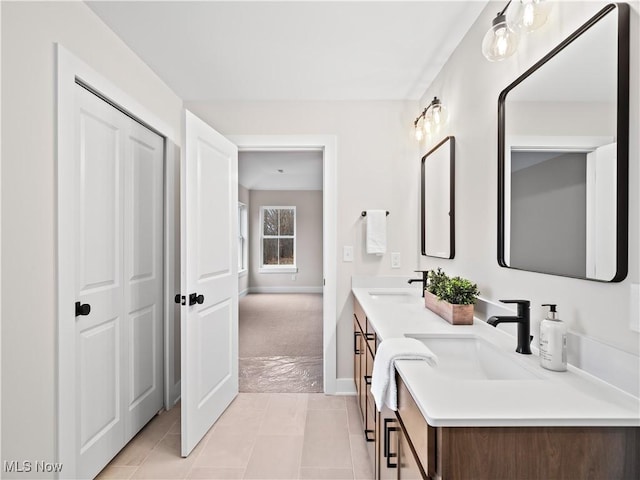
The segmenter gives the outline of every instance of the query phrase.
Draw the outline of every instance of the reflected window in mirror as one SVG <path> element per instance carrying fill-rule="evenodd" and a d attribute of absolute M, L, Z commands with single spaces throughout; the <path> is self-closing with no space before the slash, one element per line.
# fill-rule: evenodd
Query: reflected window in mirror
<path fill-rule="evenodd" d="M 451 259 L 455 257 L 455 212 L 454 208 L 455 152 L 455 140 L 454 136 L 449 136 L 439 143 L 422 158 L 421 179 L 421 249 L 423 255 Z"/>
<path fill-rule="evenodd" d="M 537 272 L 602 281 L 621 281 L 627 275 L 628 239 L 629 26 L 629 7 L 625 4 L 609 4 L 551 52 L 504 90 L 499 97 L 498 261 L 501 266 Z"/>

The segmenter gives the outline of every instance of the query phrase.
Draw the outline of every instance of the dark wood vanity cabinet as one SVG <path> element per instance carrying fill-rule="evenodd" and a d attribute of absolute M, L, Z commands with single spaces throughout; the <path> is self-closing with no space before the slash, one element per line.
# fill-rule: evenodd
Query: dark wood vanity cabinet
<path fill-rule="evenodd" d="M 385 408 L 378 413 L 370 389 L 370 382 L 378 340 L 359 303 L 354 300 L 354 377 L 368 450 L 376 480 L 409 479 L 459 480 L 468 479 L 478 480 L 515 479 L 523 480 L 626 479 L 640 479 L 640 427 L 434 427 L 428 424 L 401 377 L 396 375 L 398 395 L 398 412 L 393 412 Z"/>
<path fill-rule="evenodd" d="M 542 479 L 640 479 L 640 427 L 432 427 L 426 422 L 401 378 L 397 375 L 398 395 L 398 418 L 402 433 L 399 446 L 400 464 L 399 478 L 414 478 L 416 467 L 412 464 L 411 453 L 421 475 L 415 478 L 449 480 L 470 479 L 478 480 L 509 479 L 537 480 Z"/>
<path fill-rule="evenodd" d="M 372 468 L 375 460 L 376 431 L 377 413 L 373 397 L 370 392 L 370 388 L 375 350 L 375 336 L 357 299 L 354 303 L 354 380 L 356 388 L 358 403 L 363 423 L 363 432 L 366 439 L 370 458 L 372 462 Z"/>
<path fill-rule="evenodd" d="M 378 341 L 376 334 L 358 302 L 354 300 L 354 378 L 363 426 L 363 432 L 367 442 L 369 457 L 372 463 L 372 470 L 375 474 L 376 480 L 393 480 L 397 478 L 397 445 L 399 429 L 395 413 L 385 407 L 382 412 L 378 412 L 370 389 L 373 367 Z"/>

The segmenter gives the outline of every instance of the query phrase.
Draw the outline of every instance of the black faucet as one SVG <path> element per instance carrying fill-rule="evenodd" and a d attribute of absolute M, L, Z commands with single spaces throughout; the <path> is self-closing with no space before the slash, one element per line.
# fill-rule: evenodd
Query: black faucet
<path fill-rule="evenodd" d="M 487 323 L 495 327 L 501 323 L 517 323 L 517 332 L 518 342 L 516 350 L 517 353 L 526 354 L 531 354 L 530 343 L 533 338 L 530 334 L 530 301 L 526 300 L 499 300 L 503 303 L 513 303 L 517 304 L 517 316 L 493 316 L 488 319 Z"/>
<path fill-rule="evenodd" d="M 418 270 L 414 271 L 417 273 L 422 273 L 422 278 L 416 279 L 412 279 L 408 280 L 408 283 L 411 284 L 415 282 L 422 282 L 422 297 L 424 297 L 424 292 L 427 286 L 428 276 L 428 270 L 424 271 Z"/>

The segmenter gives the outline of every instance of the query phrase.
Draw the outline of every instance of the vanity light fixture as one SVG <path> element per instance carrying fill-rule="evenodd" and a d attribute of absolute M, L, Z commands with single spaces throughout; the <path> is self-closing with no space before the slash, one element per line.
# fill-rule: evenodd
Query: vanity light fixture
<path fill-rule="evenodd" d="M 417 141 L 421 141 L 425 135 L 428 135 L 435 129 L 446 122 L 447 118 L 447 111 L 439 98 L 435 97 L 414 121 L 415 136 Z"/>
<path fill-rule="evenodd" d="M 516 20 L 512 22 L 507 19 L 506 11 L 513 2 L 510 0 L 501 12 L 499 12 L 492 22 L 492 26 L 483 38 L 482 49 L 483 54 L 488 60 L 493 62 L 500 61 L 514 54 L 517 50 L 521 31 L 529 33 L 539 28 L 546 23 L 549 11 L 549 3 L 545 0 L 518 0 L 517 5 L 518 9 L 514 16 Z"/>

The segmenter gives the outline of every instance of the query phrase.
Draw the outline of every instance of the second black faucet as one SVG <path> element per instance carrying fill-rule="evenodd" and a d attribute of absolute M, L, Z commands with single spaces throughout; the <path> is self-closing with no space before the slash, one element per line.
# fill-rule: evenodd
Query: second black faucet
<path fill-rule="evenodd" d="M 531 354 L 530 344 L 533 338 L 530 334 L 530 300 L 499 300 L 503 303 L 512 304 L 517 304 L 517 316 L 493 316 L 488 319 L 487 323 L 495 327 L 501 323 L 517 323 L 517 336 L 518 342 L 516 350 L 517 353 L 526 354 Z"/>

